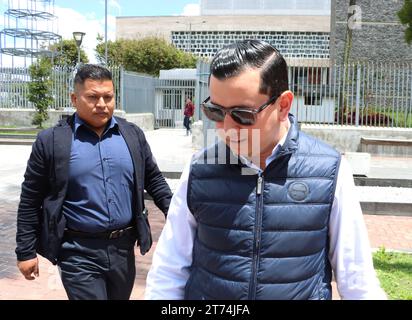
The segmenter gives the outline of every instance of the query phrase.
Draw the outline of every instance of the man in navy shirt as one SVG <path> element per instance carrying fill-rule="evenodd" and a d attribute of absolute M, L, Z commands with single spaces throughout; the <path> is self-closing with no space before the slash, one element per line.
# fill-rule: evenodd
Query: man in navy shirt
<path fill-rule="evenodd" d="M 27 280 L 32 280 L 39 275 L 37 253 L 44 256 L 60 268 L 63 284 L 70 299 L 129 299 L 133 287 L 135 274 L 134 244 L 137 240 L 141 253 L 145 254 L 150 248 L 152 241 L 143 196 L 144 188 L 152 196 L 157 206 L 166 214 L 170 203 L 171 191 L 157 166 L 143 133 L 137 126 L 114 116 L 115 96 L 111 72 L 104 67 L 88 64 L 79 69 L 74 80 L 74 91 L 70 97 L 77 113 L 55 126 L 40 133 L 34 144 L 25 175 L 18 212 L 17 227 L 17 249 L 18 267 Z"/>

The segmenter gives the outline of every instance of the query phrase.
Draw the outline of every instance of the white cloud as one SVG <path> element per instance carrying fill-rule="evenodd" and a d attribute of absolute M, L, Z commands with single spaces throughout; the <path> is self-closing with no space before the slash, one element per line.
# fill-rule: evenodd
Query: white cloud
<path fill-rule="evenodd" d="M 183 12 L 181 15 L 186 16 L 196 16 L 200 15 L 200 5 L 195 3 L 191 4 L 188 4 L 184 7 Z"/>
<path fill-rule="evenodd" d="M 104 16 L 102 19 L 96 19 L 96 13 L 91 12 L 84 15 L 72 9 L 68 8 L 56 7 L 56 14 L 58 17 L 58 33 L 65 39 L 72 39 L 72 35 L 73 31 L 78 31 L 85 32 L 86 34 L 83 40 L 82 47 L 86 52 L 89 58 L 90 62 L 96 62 L 95 54 L 94 50 L 97 44 L 97 40 L 96 39 L 98 34 L 104 36 L 105 26 Z M 115 40 L 115 17 L 111 15 L 108 15 L 108 40 Z"/>
<path fill-rule="evenodd" d="M 108 5 L 108 7 L 116 8 L 118 11 L 118 15 L 121 15 L 121 7 L 118 0 L 109 0 Z"/>

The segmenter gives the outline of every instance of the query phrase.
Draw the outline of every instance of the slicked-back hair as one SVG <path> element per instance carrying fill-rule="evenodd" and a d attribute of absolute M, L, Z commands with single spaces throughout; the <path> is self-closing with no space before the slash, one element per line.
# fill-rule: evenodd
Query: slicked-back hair
<path fill-rule="evenodd" d="M 259 92 L 271 96 L 279 95 L 288 89 L 288 73 L 286 61 L 276 48 L 266 42 L 259 40 L 245 40 L 236 42 L 224 47 L 218 51 L 212 60 L 210 67 L 210 74 L 220 80 L 237 76 L 249 68 L 256 69 L 260 69 L 260 88 Z"/>
<path fill-rule="evenodd" d="M 99 81 L 104 81 L 106 80 L 113 81 L 111 72 L 106 68 L 102 66 L 95 64 L 83 64 L 78 70 L 74 78 L 74 85 L 83 85 L 85 81 L 89 79 Z"/>

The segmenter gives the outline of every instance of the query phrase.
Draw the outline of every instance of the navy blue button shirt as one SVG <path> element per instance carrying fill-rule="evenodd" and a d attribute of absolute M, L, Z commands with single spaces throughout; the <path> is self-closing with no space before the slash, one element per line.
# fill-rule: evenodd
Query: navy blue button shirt
<path fill-rule="evenodd" d="M 98 232 L 122 228 L 130 224 L 132 219 L 132 210 L 134 183 L 134 171 L 132 159 L 125 141 L 119 131 L 117 123 L 113 116 L 110 123 L 100 138 L 75 114 L 75 126 L 73 136 L 69 168 L 69 178 L 68 191 L 62 209 L 67 221 L 67 227 L 71 229 L 86 232 Z"/>

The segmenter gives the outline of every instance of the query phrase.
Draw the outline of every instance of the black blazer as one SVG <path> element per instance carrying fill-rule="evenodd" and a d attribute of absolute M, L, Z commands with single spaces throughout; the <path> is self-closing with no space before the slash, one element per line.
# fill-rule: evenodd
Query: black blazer
<path fill-rule="evenodd" d="M 39 133 L 37 138 L 33 145 L 24 178 L 17 217 L 16 252 L 18 260 L 22 261 L 35 258 L 37 252 L 56 265 L 66 223 L 65 218 L 61 210 L 67 192 L 69 164 L 74 123 L 74 117 L 72 116 L 65 120 L 61 120 L 55 127 L 47 129 Z M 160 171 L 155 161 L 142 130 L 135 125 L 123 119 L 115 117 L 118 123 L 119 129 L 129 149 L 134 166 L 135 194 L 134 213 L 137 230 L 137 240 L 141 253 L 145 254 L 150 248 L 152 240 L 146 213 L 144 215 L 144 188 L 151 195 L 155 203 L 166 216 L 172 195 L 171 191 Z"/>

